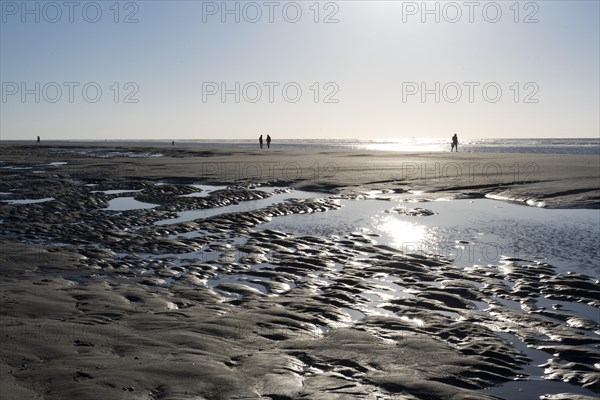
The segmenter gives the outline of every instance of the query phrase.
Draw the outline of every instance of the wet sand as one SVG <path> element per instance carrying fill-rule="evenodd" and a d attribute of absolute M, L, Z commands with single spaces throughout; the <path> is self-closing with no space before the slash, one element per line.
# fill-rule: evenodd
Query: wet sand
<path fill-rule="evenodd" d="M 501 338 L 498 331 L 547 355 L 546 377 L 567 381 L 582 400 L 600 393 L 600 326 L 598 320 L 576 317 L 560 307 L 561 302 L 572 302 L 600 310 L 598 278 L 577 274 L 560 274 L 550 265 L 530 260 L 507 260 L 501 265 L 481 265 L 467 271 L 442 257 L 407 254 L 377 243 L 376 236 L 354 231 L 339 237 L 301 236 L 257 227 L 279 216 L 327 213 L 340 207 L 341 198 L 359 198 L 370 191 L 461 198 L 497 197 L 541 206 L 599 208 L 599 157 L 489 154 L 414 154 L 377 152 L 252 150 L 154 147 L 107 149 L 93 145 L 0 146 L 2 173 L 0 188 L 3 198 L 46 201 L 24 205 L 1 202 L 2 346 L 0 384 L 3 398 L 160 399 L 493 399 L 491 387 L 525 377 L 533 355 Z M 288 186 L 314 191 L 316 196 L 188 221 L 156 224 L 187 210 L 209 209 L 264 200 L 286 193 Z M 120 211 L 106 210 L 112 199 L 128 197 L 157 206 Z M 222 184 L 228 188 L 198 195 L 197 183 Z M 533 305 L 532 298 L 545 297 L 551 304 L 542 308 Z M 426 206 L 412 211 L 416 218 L 427 218 Z M 515 312 L 514 305 L 531 308 L 531 313 Z M 373 313 L 373 293 L 382 294 Z"/>
<path fill-rule="evenodd" d="M 138 147 L 80 143 L 50 143 L 39 146 L 8 144 L 4 142 L 1 147 L 0 160 L 14 163 L 65 160 L 70 164 L 54 168 L 55 173 L 85 174 L 89 176 L 156 179 L 181 178 L 209 183 L 228 183 L 269 182 L 313 190 L 353 192 L 368 190 L 421 190 L 431 193 L 439 192 L 495 196 L 520 202 L 542 202 L 545 207 L 573 207 L 600 208 L 600 157 L 592 155 L 505 154 L 483 153 L 403 153 L 395 152 L 328 150 L 313 152 L 304 150 L 252 149 L 155 146 Z M 128 152 L 136 157 L 117 157 Z M 146 155 L 163 155 L 159 157 L 142 157 Z"/>

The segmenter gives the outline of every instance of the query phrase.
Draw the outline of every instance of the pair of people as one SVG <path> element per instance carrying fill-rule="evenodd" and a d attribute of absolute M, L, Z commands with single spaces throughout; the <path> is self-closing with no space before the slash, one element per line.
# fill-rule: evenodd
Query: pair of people
<path fill-rule="evenodd" d="M 266 141 L 268 149 L 269 148 L 270 148 L 271 139 L 270 135 L 267 135 Z M 263 148 L 263 135 L 260 135 L 259 140 L 260 149 L 261 148 Z"/>

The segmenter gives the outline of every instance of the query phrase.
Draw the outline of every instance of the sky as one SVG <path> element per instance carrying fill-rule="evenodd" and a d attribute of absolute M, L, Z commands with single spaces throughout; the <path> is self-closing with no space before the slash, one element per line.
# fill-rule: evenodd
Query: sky
<path fill-rule="evenodd" d="M 328 138 L 397 139 L 449 137 L 455 131 L 463 138 L 579 138 L 600 136 L 600 62 L 599 1 L 427 1 L 214 1 L 0 1 L 0 54 L 0 139 L 82 139 L 86 140 L 147 139 L 250 139 L 268 133 L 277 139 Z"/>

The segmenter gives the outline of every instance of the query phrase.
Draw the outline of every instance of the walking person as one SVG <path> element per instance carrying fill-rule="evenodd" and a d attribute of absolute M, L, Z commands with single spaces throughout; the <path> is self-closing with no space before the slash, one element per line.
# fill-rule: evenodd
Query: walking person
<path fill-rule="evenodd" d="M 452 153 L 453 149 L 456 149 L 456 152 L 458 152 L 458 138 L 456 133 L 455 133 L 452 138 L 451 151 Z"/>
<path fill-rule="evenodd" d="M 259 138 L 259 145 L 262 150 L 263 147 L 263 135 L 261 134 Z"/>
<path fill-rule="evenodd" d="M 267 145 L 268 148 L 270 149 L 271 138 L 270 135 L 267 135 L 266 141 Z"/>

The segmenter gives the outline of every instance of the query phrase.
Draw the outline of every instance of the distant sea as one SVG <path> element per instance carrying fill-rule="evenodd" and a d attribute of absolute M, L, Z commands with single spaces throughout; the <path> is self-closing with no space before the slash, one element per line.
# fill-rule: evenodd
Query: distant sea
<path fill-rule="evenodd" d="M 459 141 L 459 152 L 522 153 L 557 154 L 600 154 L 600 138 L 583 138 L 581 139 L 467 139 Z M 450 138 L 444 139 L 394 139 L 372 140 L 350 139 L 278 139 L 274 137 L 272 145 L 274 148 L 287 149 L 342 149 L 395 151 L 412 152 L 450 152 Z M 258 147 L 258 140 L 241 139 L 219 140 L 212 139 L 206 140 L 176 140 L 175 144 L 180 146 L 203 147 L 222 147 L 253 148 Z M 172 140 L 164 140 L 114 141 L 100 142 L 104 144 L 158 145 L 163 144 L 170 145 Z"/>

